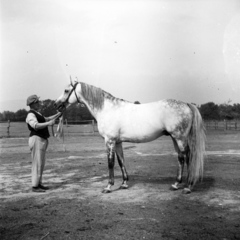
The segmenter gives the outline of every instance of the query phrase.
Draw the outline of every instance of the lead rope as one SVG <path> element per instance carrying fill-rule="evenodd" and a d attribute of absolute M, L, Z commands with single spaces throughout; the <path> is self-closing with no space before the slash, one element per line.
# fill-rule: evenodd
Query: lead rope
<path fill-rule="evenodd" d="M 55 124 L 51 125 L 52 133 L 53 138 L 55 136 L 54 129 L 54 125 Z"/>
<path fill-rule="evenodd" d="M 63 114 L 59 119 L 59 121 L 57 129 L 57 133 L 52 136 L 59 138 L 57 139 L 62 139 L 63 149 L 64 152 L 66 152 L 66 148 L 64 138 L 64 133 L 63 122 L 64 124 L 63 118 Z"/>

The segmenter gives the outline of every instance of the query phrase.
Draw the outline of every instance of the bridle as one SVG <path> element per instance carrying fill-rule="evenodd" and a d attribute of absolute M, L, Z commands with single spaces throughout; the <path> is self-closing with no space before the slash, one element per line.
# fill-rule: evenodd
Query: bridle
<path fill-rule="evenodd" d="M 68 101 L 70 97 L 73 92 L 75 93 L 75 97 L 76 97 L 78 103 L 81 103 L 76 93 L 76 89 L 77 85 L 79 82 L 75 82 L 75 84 L 73 84 L 72 81 L 70 85 L 72 86 L 72 88 L 69 94 L 64 103 L 63 103 L 58 107 L 62 107 L 61 106 L 65 108 L 66 110 L 65 105 L 65 103 L 68 102 Z M 53 126 L 52 124 L 52 132 L 53 136 L 55 136 Z M 61 110 L 59 108 L 57 109 L 61 112 L 64 110 Z M 64 143 L 64 140 L 63 141 Z"/>
<path fill-rule="evenodd" d="M 79 82 L 75 82 L 74 86 L 72 82 L 71 83 L 72 88 L 66 100 L 67 103 L 70 97 L 73 92 L 75 93 L 75 97 L 76 97 L 78 103 L 80 103 L 79 99 L 76 93 L 76 87 Z"/>

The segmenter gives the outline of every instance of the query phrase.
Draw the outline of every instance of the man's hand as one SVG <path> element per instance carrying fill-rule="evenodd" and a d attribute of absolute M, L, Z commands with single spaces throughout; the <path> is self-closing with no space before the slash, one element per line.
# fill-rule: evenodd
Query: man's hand
<path fill-rule="evenodd" d="M 48 122 L 49 127 L 50 126 L 53 126 L 55 123 L 55 119 L 51 120 Z"/>
<path fill-rule="evenodd" d="M 61 117 L 63 114 L 63 112 L 58 112 L 56 118 L 56 119 Z"/>

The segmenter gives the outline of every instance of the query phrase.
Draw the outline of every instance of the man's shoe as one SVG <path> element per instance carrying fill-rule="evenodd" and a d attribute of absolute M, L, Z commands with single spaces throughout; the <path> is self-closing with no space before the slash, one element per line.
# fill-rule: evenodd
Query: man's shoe
<path fill-rule="evenodd" d="M 32 187 L 32 191 L 35 192 L 45 192 L 45 190 L 38 187 Z"/>
<path fill-rule="evenodd" d="M 43 190 L 49 190 L 49 187 L 44 186 L 40 184 L 39 183 L 38 188 L 39 188 Z"/>

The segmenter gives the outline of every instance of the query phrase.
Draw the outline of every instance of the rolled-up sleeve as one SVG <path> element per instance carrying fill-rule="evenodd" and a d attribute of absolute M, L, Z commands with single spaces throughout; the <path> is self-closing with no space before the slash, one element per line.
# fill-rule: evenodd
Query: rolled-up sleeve
<path fill-rule="evenodd" d="M 32 128 L 36 130 L 36 125 L 38 122 L 36 117 L 35 114 L 31 113 L 28 113 L 26 120 L 26 123 L 30 125 Z"/>

